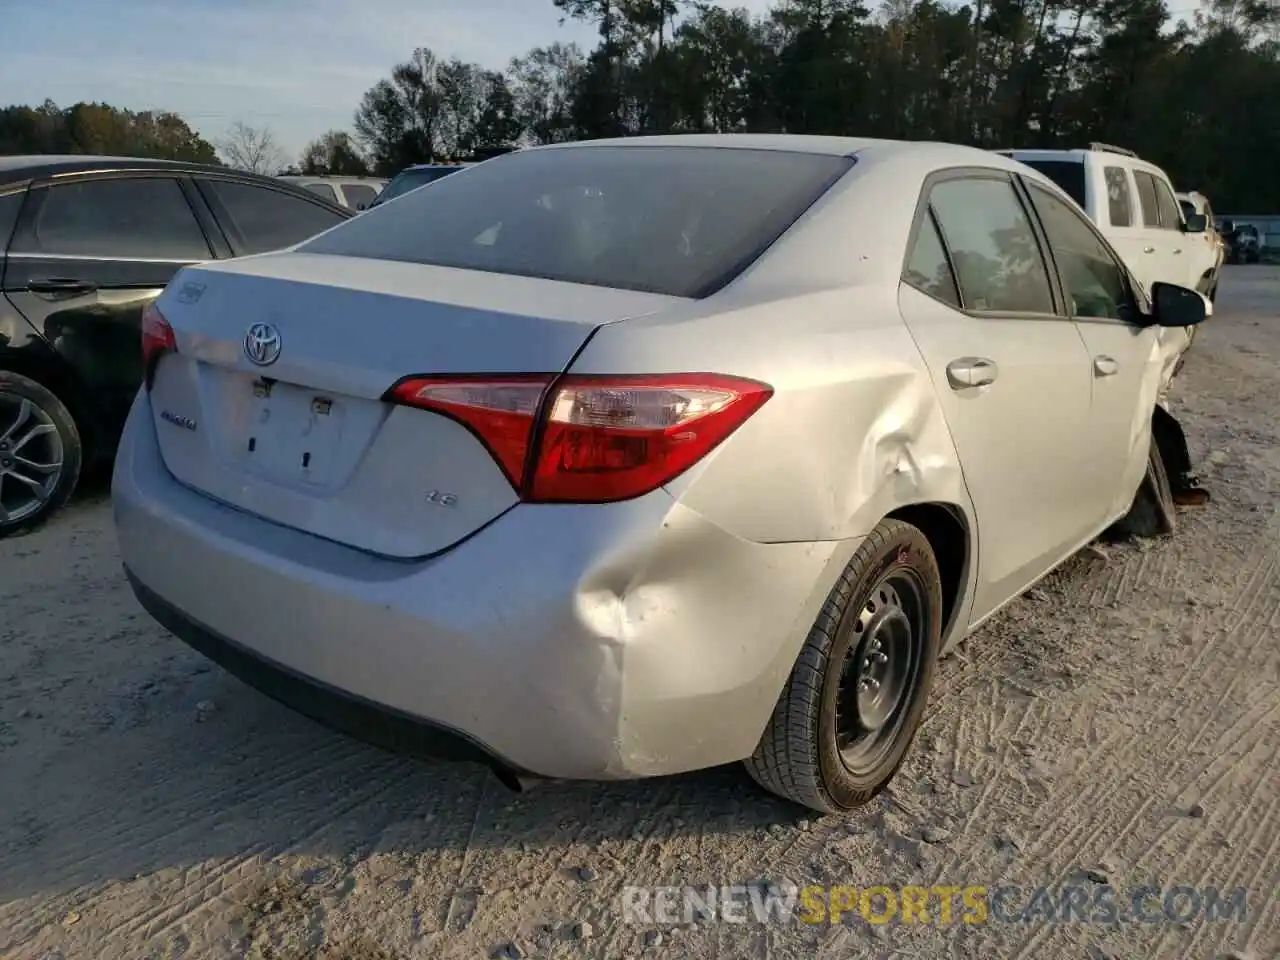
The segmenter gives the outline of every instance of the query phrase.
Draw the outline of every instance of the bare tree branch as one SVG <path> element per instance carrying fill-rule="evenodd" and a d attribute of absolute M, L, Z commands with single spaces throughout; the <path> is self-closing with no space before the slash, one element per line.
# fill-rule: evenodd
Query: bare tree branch
<path fill-rule="evenodd" d="M 281 168 L 285 161 L 284 153 L 276 143 L 273 133 L 267 127 L 255 128 L 237 120 L 231 127 L 225 137 L 217 142 L 217 148 L 229 166 L 259 174 L 273 174 Z"/>

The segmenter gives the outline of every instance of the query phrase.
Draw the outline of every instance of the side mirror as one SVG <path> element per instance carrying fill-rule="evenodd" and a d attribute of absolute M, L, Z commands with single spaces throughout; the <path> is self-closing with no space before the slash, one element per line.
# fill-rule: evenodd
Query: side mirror
<path fill-rule="evenodd" d="M 1201 214 L 1190 214 L 1186 216 L 1184 232 L 1189 233 L 1201 233 L 1206 231 L 1208 224 L 1207 217 Z"/>
<path fill-rule="evenodd" d="M 1188 327 L 1197 325 L 1203 322 L 1209 313 L 1206 298 L 1195 290 L 1167 282 L 1157 281 L 1151 287 L 1152 312 L 1151 321 L 1155 324 L 1168 327 Z"/>

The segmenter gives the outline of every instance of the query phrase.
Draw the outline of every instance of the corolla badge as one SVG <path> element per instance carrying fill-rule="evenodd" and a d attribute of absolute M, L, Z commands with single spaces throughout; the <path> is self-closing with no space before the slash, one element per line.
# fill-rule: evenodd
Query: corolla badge
<path fill-rule="evenodd" d="M 267 366 L 275 362 L 280 355 L 282 344 L 278 330 L 270 324 L 258 321 L 250 326 L 244 338 L 243 345 L 245 355 L 253 363 L 260 366 Z"/>

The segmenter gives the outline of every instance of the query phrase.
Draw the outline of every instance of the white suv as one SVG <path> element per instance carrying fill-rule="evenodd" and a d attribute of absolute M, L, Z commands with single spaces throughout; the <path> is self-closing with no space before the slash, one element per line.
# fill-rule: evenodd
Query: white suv
<path fill-rule="evenodd" d="M 1086 149 L 1064 150 L 1002 150 L 997 152 L 1022 162 L 1052 179 L 1080 205 L 1124 259 L 1137 280 L 1149 291 L 1153 282 L 1161 280 L 1198 290 L 1212 300 L 1216 296 L 1221 260 L 1214 245 L 1203 236 L 1209 224 L 1202 214 L 1185 219 L 1166 172 L 1128 150 L 1095 142 Z"/>

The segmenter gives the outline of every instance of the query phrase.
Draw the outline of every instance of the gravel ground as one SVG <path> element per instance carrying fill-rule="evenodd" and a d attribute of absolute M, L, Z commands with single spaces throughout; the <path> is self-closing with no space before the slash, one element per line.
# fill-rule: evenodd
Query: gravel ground
<path fill-rule="evenodd" d="M 498 956 L 1120 958 L 1280 957 L 1280 545 L 1280 446 L 1275 415 L 1280 355 L 1280 267 L 1228 267 L 1216 315 L 1201 331 L 1174 393 L 1200 475 L 1215 497 L 1207 508 L 1184 511 L 1176 538 L 1089 548 L 985 627 L 943 665 L 924 729 L 891 791 L 854 817 L 813 819 L 756 791 L 736 768 L 628 785 L 552 785 L 515 797 L 478 767 L 422 763 L 383 754 L 300 719 L 201 660 L 151 622 L 133 601 L 119 568 L 105 491 L 88 492 L 44 530 L 0 545 L 0 957 L 317 957 L 333 960 Z M 1247 888 L 1247 911 L 1231 920 L 1106 924 L 986 919 L 870 925 L 854 911 L 842 924 L 624 923 L 621 892 L 624 886 L 761 882 L 914 886 L 1111 884 L 1122 902 L 1141 885 Z"/>

